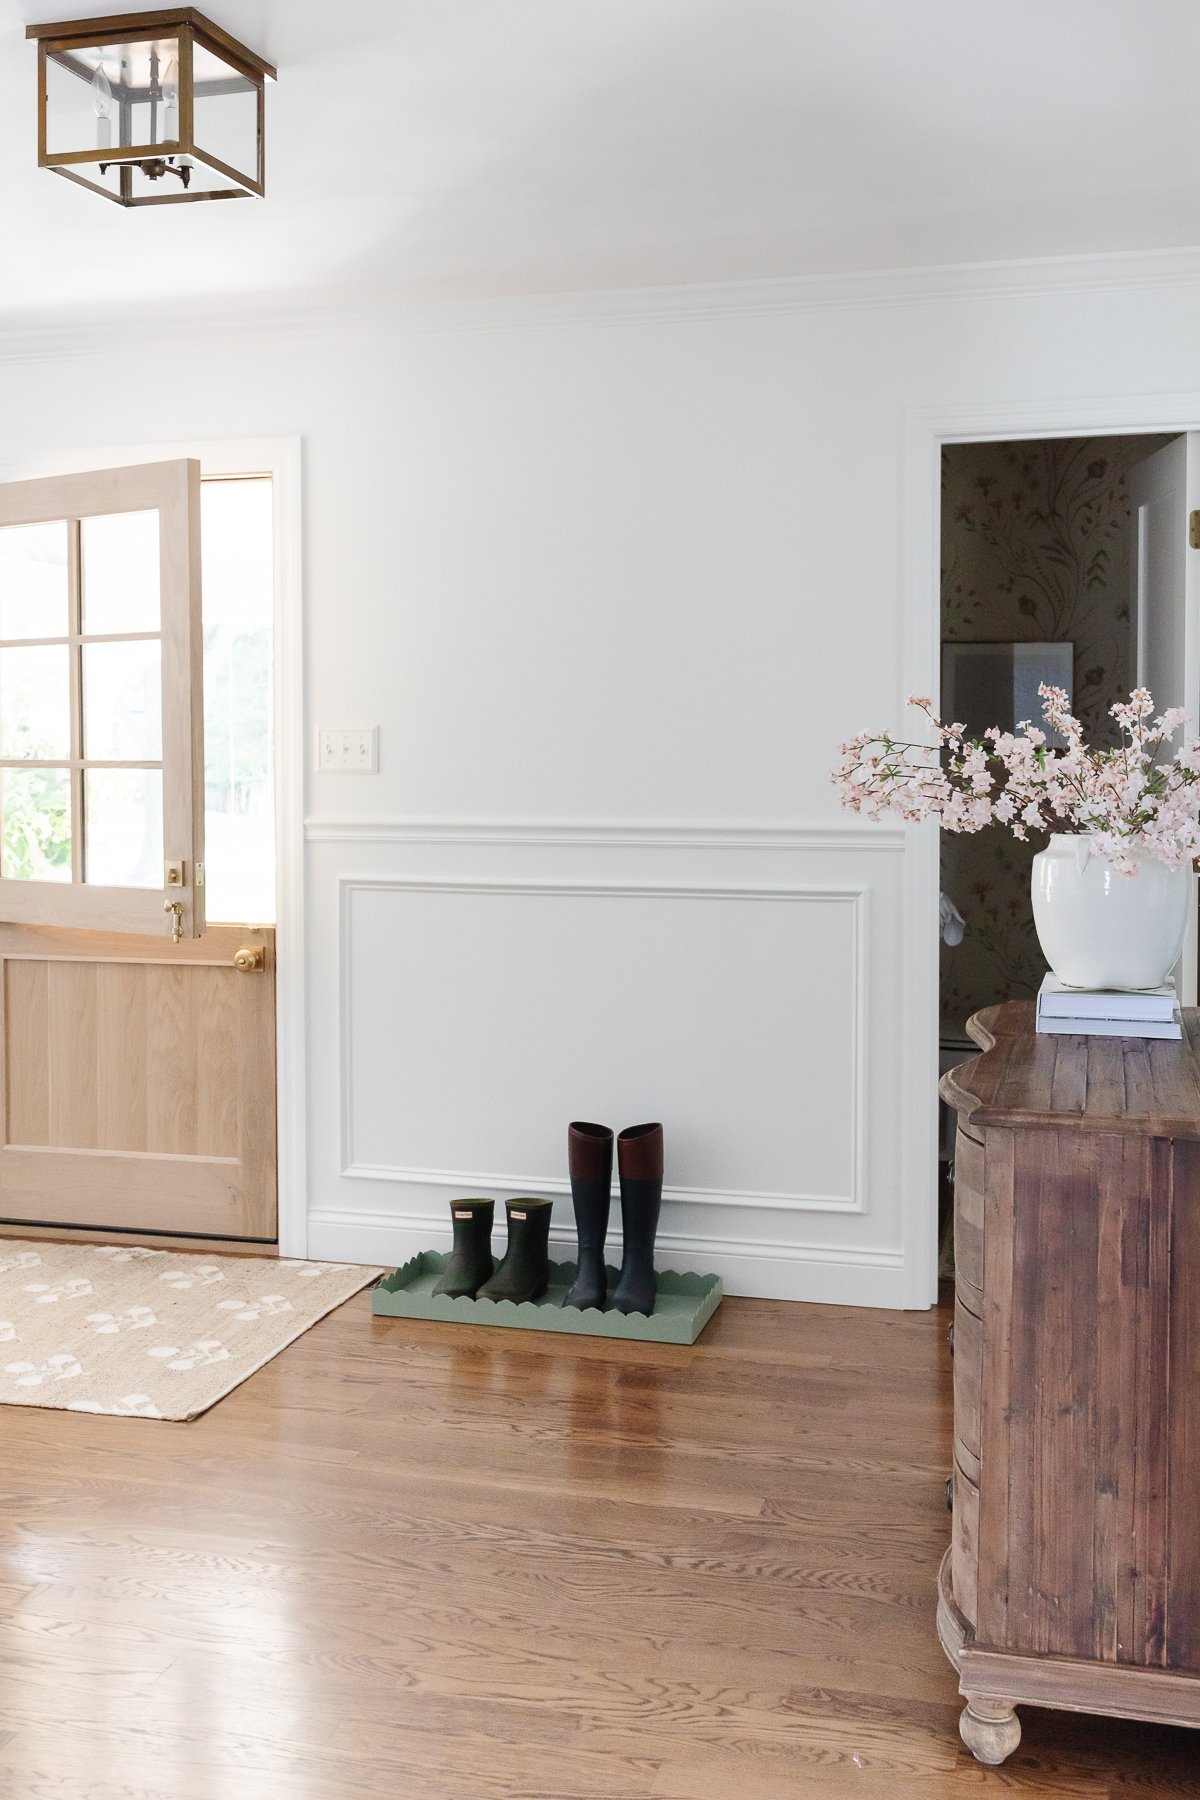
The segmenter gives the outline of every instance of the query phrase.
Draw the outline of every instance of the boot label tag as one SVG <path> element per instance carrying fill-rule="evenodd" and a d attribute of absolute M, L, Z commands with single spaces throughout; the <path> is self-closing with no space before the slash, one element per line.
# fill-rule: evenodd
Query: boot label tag
<path fill-rule="evenodd" d="M 472 1212 L 467 1210 L 453 1212 L 455 1219 L 462 1220 L 471 1220 L 473 1216 Z"/>
<path fill-rule="evenodd" d="M 526 1221 L 528 1216 L 526 1212 L 520 1212 L 513 1210 L 510 1216 L 515 1220 L 522 1221 L 522 1222 Z"/>

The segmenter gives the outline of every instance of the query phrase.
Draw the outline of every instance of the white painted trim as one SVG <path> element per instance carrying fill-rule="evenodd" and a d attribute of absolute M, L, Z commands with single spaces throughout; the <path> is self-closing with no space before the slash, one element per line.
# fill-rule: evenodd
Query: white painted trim
<path fill-rule="evenodd" d="M 498 295 L 427 302 L 391 291 L 364 298 L 361 289 L 300 295 L 281 304 L 211 299 L 203 307 L 162 309 L 96 321 L 95 316 L 49 327 L 26 317 L 0 328 L 0 360 L 30 361 L 100 354 L 130 346 L 142 348 L 242 335 L 273 339 L 282 333 L 319 334 L 327 330 L 435 333 L 742 317 L 999 298 L 1005 299 L 1200 285 L 1200 247 L 1180 247 L 1038 258 L 523 295 Z"/>
<path fill-rule="evenodd" d="M 721 883 L 517 881 L 490 878 L 454 879 L 396 876 L 339 878 L 339 1115 L 340 1173 L 344 1178 L 412 1185 L 454 1186 L 475 1193 L 568 1193 L 569 1183 L 559 1178 L 453 1170 L 438 1171 L 358 1162 L 353 1143 L 353 1024 L 352 1009 L 353 925 L 352 896 L 358 891 L 461 893 L 563 897 L 794 902 L 838 900 L 851 906 L 853 925 L 850 1079 L 852 1113 L 850 1190 L 847 1196 L 686 1187 L 664 1188 L 663 1200 L 788 1212 L 863 1214 L 867 1208 L 868 1081 L 867 922 L 870 889 L 866 885 L 797 885 L 745 886 Z"/>
<path fill-rule="evenodd" d="M 203 475 L 270 474 L 273 486 L 274 530 L 274 705 L 275 755 L 278 1234 L 280 1255 L 299 1257 L 307 1255 L 307 1146 L 304 897 L 304 731 L 302 512 L 302 445 L 296 437 L 91 448 L 42 457 L 3 471 L 3 479 L 188 457 L 199 458 Z"/>
<path fill-rule="evenodd" d="M 1118 436 L 1197 429 L 1195 422 L 1200 416 L 1200 392 L 1170 390 L 1146 394 L 1051 398 L 1013 403 L 951 405 L 913 408 L 905 416 L 910 459 L 914 450 L 922 458 L 932 443 L 936 457 L 943 443 L 1000 441 L 1010 439 L 1086 436 Z M 910 520 L 911 530 L 921 522 Z"/>
<path fill-rule="evenodd" d="M 1200 428 L 1200 392 L 1056 398 L 1022 402 L 913 408 L 904 417 L 902 590 L 904 630 L 902 703 L 910 693 L 937 696 L 940 686 L 940 555 L 941 449 L 945 443 L 1076 436 L 1123 436 L 1164 431 L 1186 432 Z M 938 943 L 936 902 L 939 884 L 939 833 L 933 824 L 912 828 L 910 851 L 905 857 L 902 941 L 903 984 L 901 1046 L 903 1127 L 901 1150 L 903 1240 L 908 1254 L 905 1305 L 930 1306 L 937 1301 L 937 1195 Z"/>
<path fill-rule="evenodd" d="M 280 1255 L 304 1258 L 308 1242 L 308 1143 L 304 812 L 305 808 L 303 619 L 302 442 L 294 437 L 279 445 L 279 461 L 271 466 L 275 497 L 274 737 L 276 824 L 276 983 L 278 1234 Z"/>
<path fill-rule="evenodd" d="M 375 1165 L 355 1161 L 341 1168 L 341 1177 L 402 1185 L 451 1187 L 463 1194 L 550 1195 L 571 1193 L 570 1180 L 536 1175 L 529 1176 L 475 1171 L 433 1170 L 387 1165 Z M 865 1208 L 852 1199 L 760 1191 L 674 1186 L 663 1186 L 663 1204 L 680 1203 L 787 1212 L 806 1210 L 843 1213 L 861 1213 Z"/>
<path fill-rule="evenodd" d="M 809 1302 L 899 1309 L 903 1306 L 904 1254 L 899 1248 L 796 1243 L 762 1239 L 730 1239 L 664 1231 L 657 1238 L 658 1266 L 696 1267 L 721 1275 L 727 1292 Z M 449 1246 L 449 1215 L 315 1208 L 311 1216 L 310 1254 L 322 1260 L 372 1262 L 396 1266 L 423 1249 Z M 551 1231 L 553 1245 L 570 1250 L 575 1243 L 569 1224 Z M 619 1259 L 619 1233 L 607 1244 L 612 1260 Z"/>
<path fill-rule="evenodd" d="M 607 882 L 493 878 L 489 876 L 458 877 L 388 876 L 364 875 L 339 877 L 339 887 L 386 888 L 393 887 L 452 892 L 466 891 L 586 896 L 651 898 L 732 899 L 755 901 L 838 898 L 857 901 L 869 891 L 862 884 L 830 883 L 743 885 L 720 882 L 632 881 Z"/>
<path fill-rule="evenodd" d="M 906 839 L 903 828 L 861 826 L 852 822 L 738 824 L 721 821 L 564 820 L 558 819 L 417 817 L 407 818 L 345 819 L 315 817 L 305 821 L 305 837 L 308 842 L 332 842 L 431 845 L 464 844 L 496 846 L 575 845 L 603 847 L 749 849 L 816 851 L 902 851 Z"/>

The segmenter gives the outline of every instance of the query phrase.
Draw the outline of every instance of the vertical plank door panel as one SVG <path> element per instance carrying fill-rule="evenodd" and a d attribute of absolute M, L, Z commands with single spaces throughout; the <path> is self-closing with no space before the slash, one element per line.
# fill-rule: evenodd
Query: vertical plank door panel
<path fill-rule="evenodd" d="M 215 926 L 203 938 L 175 945 L 161 937 L 42 930 L 0 925 L 0 1037 L 5 1069 L 4 1131 L 0 1147 L 0 1221 L 272 1241 L 276 1235 L 274 932 Z M 243 946 L 263 949 L 265 968 L 248 973 L 234 967 L 234 957 Z"/>

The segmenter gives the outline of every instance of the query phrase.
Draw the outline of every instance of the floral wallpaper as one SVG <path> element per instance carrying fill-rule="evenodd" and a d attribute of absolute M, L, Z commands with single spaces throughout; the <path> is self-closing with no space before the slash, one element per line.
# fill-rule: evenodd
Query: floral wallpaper
<path fill-rule="evenodd" d="M 1128 695 L 1134 676 L 1130 611 L 1132 530 L 1128 487 L 1129 471 L 1170 439 L 1140 436 L 946 446 L 942 463 L 942 637 L 962 641 L 1068 641 L 1074 644 L 1074 711 L 1094 741 L 1112 741 L 1111 703 Z M 968 836 L 942 835 L 942 888 L 966 919 L 966 934 L 957 949 L 941 945 L 941 1027 L 943 1037 L 961 1037 L 971 1012 L 1004 999 L 1033 996 L 1045 971 L 1029 908 L 1030 865 L 1044 838 L 1022 844 L 995 829 Z"/>

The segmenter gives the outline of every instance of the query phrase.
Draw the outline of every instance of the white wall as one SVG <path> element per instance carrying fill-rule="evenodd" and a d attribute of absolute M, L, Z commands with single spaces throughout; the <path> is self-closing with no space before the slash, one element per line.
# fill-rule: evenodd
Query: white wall
<path fill-rule="evenodd" d="M 931 572 L 933 419 L 1061 405 L 1063 430 L 1089 425 L 1097 396 L 1129 396 L 1131 425 L 1147 399 L 1200 389 L 1195 269 L 1150 261 L 1016 275 L 851 283 L 447 311 L 444 322 L 402 315 L 0 344 L 0 463 L 10 466 L 94 444 L 303 436 L 308 746 L 317 724 L 380 724 L 378 776 L 309 775 L 307 870 L 310 1248 L 317 1255 L 391 1260 L 440 1237 L 446 1201 L 454 1191 L 565 1193 L 566 1120 L 664 1118 L 669 1152 L 663 1263 L 720 1268 L 734 1291 L 873 1304 L 925 1304 L 931 1296 L 933 948 L 927 853 L 840 817 L 826 777 L 837 740 L 863 724 L 897 719 L 909 678 L 931 658 L 928 619 L 913 597 Z"/>

